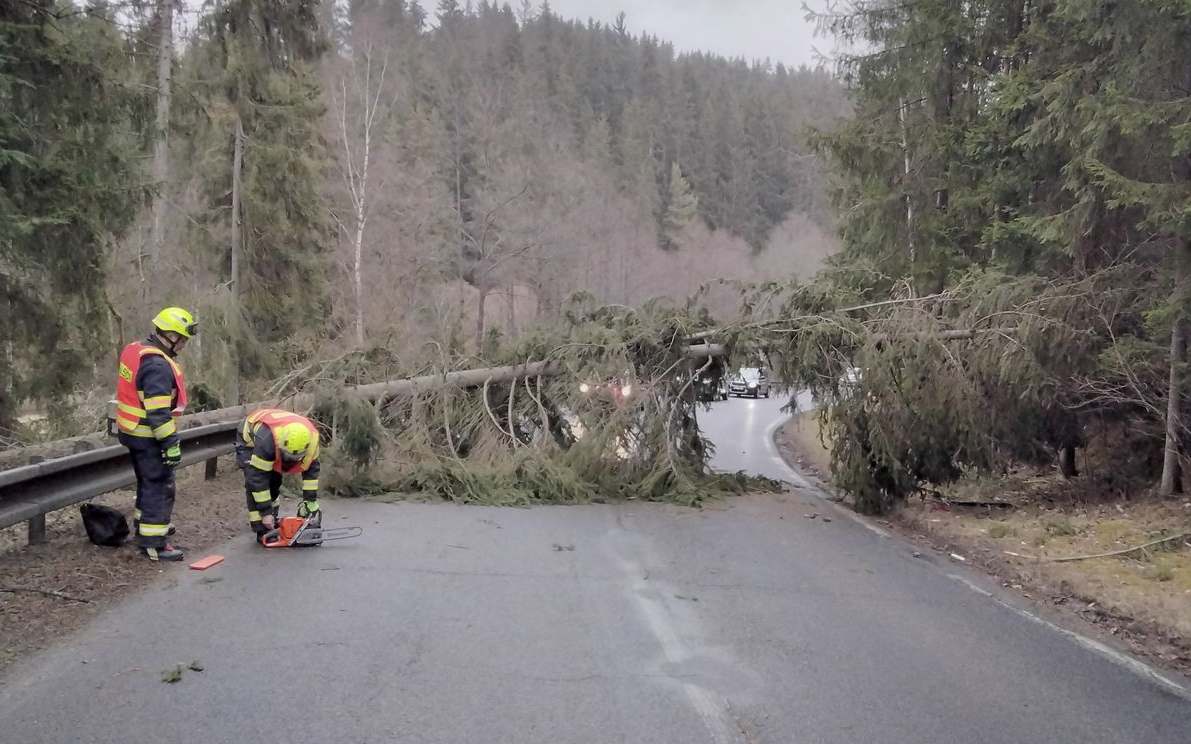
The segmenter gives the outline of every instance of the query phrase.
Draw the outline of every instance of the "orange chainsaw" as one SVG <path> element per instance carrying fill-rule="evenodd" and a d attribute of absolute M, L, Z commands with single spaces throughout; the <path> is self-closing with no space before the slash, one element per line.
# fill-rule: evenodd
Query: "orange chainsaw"
<path fill-rule="evenodd" d="M 309 518 L 297 517 L 282 517 L 277 519 L 277 527 L 261 535 L 259 539 L 261 545 L 268 548 L 311 547 L 318 546 L 327 541 L 353 538 L 362 535 L 363 530 L 359 527 L 324 529 Z"/>

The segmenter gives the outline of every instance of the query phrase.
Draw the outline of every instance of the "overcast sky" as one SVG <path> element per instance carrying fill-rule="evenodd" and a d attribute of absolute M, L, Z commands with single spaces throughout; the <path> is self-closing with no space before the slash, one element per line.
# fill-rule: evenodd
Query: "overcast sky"
<path fill-rule="evenodd" d="M 589 18 L 611 23 L 620 11 L 626 12 L 628 26 L 634 34 L 646 32 L 673 43 L 679 51 L 705 50 L 731 57 L 741 56 L 749 60 L 766 58 L 792 66 L 817 64 L 815 49 L 828 56 L 835 46 L 830 38 L 815 37 L 813 24 L 805 19 L 801 0 L 551 0 L 551 5 L 558 15 L 585 21 Z M 807 5 L 822 9 L 825 0 L 808 0 Z"/>

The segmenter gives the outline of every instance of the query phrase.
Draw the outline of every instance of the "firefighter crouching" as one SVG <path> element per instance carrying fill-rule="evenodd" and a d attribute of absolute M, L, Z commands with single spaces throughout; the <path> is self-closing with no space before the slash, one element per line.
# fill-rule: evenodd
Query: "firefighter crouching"
<path fill-rule="evenodd" d="M 197 331 L 197 324 L 192 314 L 181 308 L 171 307 L 163 310 L 152 320 L 156 331 L 144 341 L 129 344 L 121 351 L 116 389 L 116 420 L 118 439 L 129 451 L 137 481 L 134 527 L 139 551 L 151 560 L 180 561 L 184 552 L 166 542 L 173 530 L 170 523 L 176 493 L 174 469 L 181 464 L 181 448 L 175 420 L 185 410 L 187 399 L 184 375 L 175 358 Z"/>
<path fill-rule="evenodd" d="M 302 500 L 296 515 L 309 519 L 314 526 L 322 524 L 318 501 L 319 449 L 319 433 L 314 424 L 303 416 L 279 409 L 261 409 L 252 413 L 245 419 L 236 441 L 237 461 L 244 474 L 249 522 L 258 540 L 276 526 L 279 496 L 283 475 L 300 473 L 302 477 Z"/>

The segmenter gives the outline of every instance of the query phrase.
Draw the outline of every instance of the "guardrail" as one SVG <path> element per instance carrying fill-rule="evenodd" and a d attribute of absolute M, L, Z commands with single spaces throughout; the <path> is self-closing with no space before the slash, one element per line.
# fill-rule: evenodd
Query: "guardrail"
<path fill-rule="evenodd" d="M 28 537 L 30 544 L 44 543 L 46 535 L 45 515 L 49 512 L 134 484 L 136 480 L 127 449 L 123 445 L 116 444 L 0 472 L 0 528 L 8 527 L 23 521 L 28 521 Z M 232 451 L 235 432 L 239 424 L 239 419 L 189 428 L 179 433 L 183 448 L 182 468 L 206 461 L 208 479 L 215 477 L 217 457 Z"/>

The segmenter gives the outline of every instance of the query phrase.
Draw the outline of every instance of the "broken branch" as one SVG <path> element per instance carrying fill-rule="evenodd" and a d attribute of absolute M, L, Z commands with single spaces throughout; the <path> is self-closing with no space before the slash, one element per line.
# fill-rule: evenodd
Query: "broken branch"
<path fill-rule="evenodd" d="M 54 591 L 23 587 L 0 587 L 0 592 L 9 593 L 17 593 L 21 592 L 32 593 L 83 603 L 91 603 L 91 600 Z"/>
<path fill-rule="evenodd" d="M 1145 544 L 1120 550 L 1097 554 L 1076 556 L 1063 557 L 1051 559 L 1052 562 L 1069 562 L 1087 560 L 1096 558 L 1111 557 L 1122 555 L 1144 550 L 1162 544 L 1182 539 L 1191 536 L 1191 532 L 1184 532 L 1178 534 L 1158 539 Z"/>

